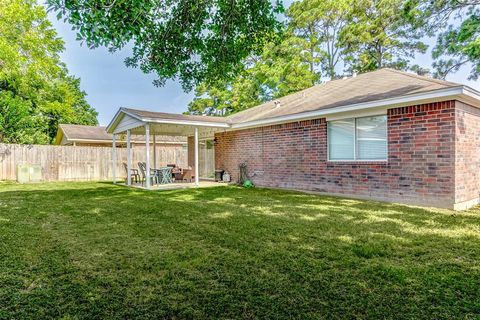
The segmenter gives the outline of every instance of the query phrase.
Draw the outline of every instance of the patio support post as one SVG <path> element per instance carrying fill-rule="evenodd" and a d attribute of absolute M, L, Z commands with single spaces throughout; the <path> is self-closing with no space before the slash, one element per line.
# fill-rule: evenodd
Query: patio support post
<path fill-rule="evenodd" d="M 198 127 L 195 127 L 194 132 L 194 156 L 195 176 L 195 185 L 198 186 L 199 184 L 199 142 L 198 131 Z"/>
<path fill-rule="evenodd" d="M 149 189 L 150 189 L 151 185 L 150 176 L 150 127 L 148 123 L 146 124 L 145 125 L 145 134 L 146 154 L 146 188 Z"/>
<path fill-rule="evenodd" d="M 113 182 L 115 185 L 116 181 L 116 169 L 117 165 L 116 146 L 116 136 L 114 133 L 112 136 L 112 172 Z"/>
<path fill-rule="evenodd" d="M 127 185 L 130 186 L 131 186 L 131 179 L 132 163 L 131 144 L 131 132 L 129 128 L 127 131 Z"/>
<path fill-rule="evenodd" d="M 157 161 L 156 152 L 156 136 L 157 135 L 153 134 L 153 168 L 156 169 L 157 167 L 157 163 L 156 159 Z"/>

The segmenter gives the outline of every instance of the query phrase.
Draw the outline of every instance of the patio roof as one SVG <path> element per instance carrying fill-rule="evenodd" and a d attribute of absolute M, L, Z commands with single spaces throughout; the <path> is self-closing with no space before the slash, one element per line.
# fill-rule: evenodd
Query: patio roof
<path fill-rule="evenodd" d="M 155 112 L 135 109 L 127 108 L 122 108 L 125 112 L 129 114 L 145 121 L 154 122 L 162 122 L 162 123 L 166 121 L 196 123 L 194 122 L 222 123 L 229 122 L 225 120 L 227 118 L 209 116 L 193 115 L 176 114 L 160 112 Z"/>
<path fill-rule="evenodd" d="M 158 112 L 153 112 L 128 108 L 120 108 L 112 121 L 107 128 L 107 132 L 117 134 L 125 132 L 129 129 L 132 135 L 140 135 L 145 134 L 145 125 L 148 124 L 150 128 L 150 134 L 154 135 L 175 136 L 193 136 L 195 128 L 199 129 L 199 134 L 203 137 L 208 136 L 212 136 L 215 132 L 230 128 L 230 124 L 223 118 L 218 117 L 198 116 L 187 115 Z"/>

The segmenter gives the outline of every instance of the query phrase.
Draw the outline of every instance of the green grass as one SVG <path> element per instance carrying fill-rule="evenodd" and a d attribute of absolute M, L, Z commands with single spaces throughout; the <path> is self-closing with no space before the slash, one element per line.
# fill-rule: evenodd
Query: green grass
<path fill-rule="evenodd" d="M 391 204 L 312 195 L 277 190 L 224 187 L 156 192 L 130 189 L 103 183 L 60 183 L 23 185 L 0 183 L 0 319 L 47 318 L 82 319 L 131 318 L 269 318 L 273 319 L 344 318 L 438 319 L 457 318 L 472 319 L 480 317 L 480 209 L 462 212 L 417 208 Z"/>

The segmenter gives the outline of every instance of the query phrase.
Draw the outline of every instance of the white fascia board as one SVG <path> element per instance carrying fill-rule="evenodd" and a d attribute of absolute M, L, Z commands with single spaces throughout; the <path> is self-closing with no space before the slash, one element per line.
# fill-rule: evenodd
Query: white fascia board
<path fill-rule="evenodd" d="M 119 117 L 123 110 L 121 109 L 123 108 L 119 108 L 110 122 L 107 126 L 106 128 L 106 132 L 109 133 L 113 133 L 113 128 L 112 128 L 115 122 L 117 122 L 117 118 Z"/>
<path fill-rule="evenodd" d="M 114 130 L 113 130 L 119 120 L 118 118 L 119 118 L 122 113 L 127 115 L 131 117 L 140 121 L 142 121 L 142 118 L 141 118 L 136 115 L 129 112 L 124 109 L 126 108 L 121 107 L 116 113 L 106 128 L 106 132 L 109 133 L 119 133 Z"/>
<path fill-rule="evenodd" d="M 464 89 L 463 93 L 459 100 L 460 101 L 464 102 L 473 106 L 480 108 L 480 92 L 477 91 L 469 87 L 464 86 L 466 87 L 462 88 Z"/>
<path fill-rule="evenodd" d="M 385 99 L 362 103 L 354 104 L 331 108 L 299 113 L 267 119 L 257 120 L 234 124 L 232 125 L 232 129 L 243 129 L 298 121 L 325 117 L 329 115 L 337 114 L 375 108 L 390 107 L 394 105 L 397 107 L 405 106 L 414 103 L 419 104 L 429 100 L 433 101 L 443 99 L 452 99 L 458 97 L 463 94 L 464 86 L 460 86 L 450 88 L 432 91 L 425 93 L 414 94 L 405 96 Z"/>
<path fill-rule="evenodd" d="M 213 122 L 195 121 L 186 120 L 164 119 L 160 119 L 142 118 L 141 121 L 150 123 L 155 124 L 155 123 L 162 124 L 186 125 L 193 126 L 204 127 L 225 128 L 230 128 L 231 126 L 230 124 L 226 123 Z"/>
<path fill-rule="evenodd" d="M 467 86 L 464 86 L 463 89 L 463 94 L 464 94 L 470 97 L 474 98 L 478 100 L 480 100 L 480 92 L 474 89 Z"/>
<path fill-rule="evenodd" d="M 344 119 L 355 118 L 374 116 L 382 115 L 386 115 L 388 107 L 387 106 L 383 106 L 381 107 L 375 108 L 371 108 L 359 110 L 350 111 L 325 115 L 326 121 L 331 121 Z"/>
<path fill-rule="evenodd" d="M 108 124 L 106 128 L 106 132 L 111 133 L 113 132 L 112 127 L 114 123 L 117 119 L 117 118 L 119 115 L 121 111 L 121 108 L 118 110 L 117 111 L 112 119 L 109 124 Z"/>

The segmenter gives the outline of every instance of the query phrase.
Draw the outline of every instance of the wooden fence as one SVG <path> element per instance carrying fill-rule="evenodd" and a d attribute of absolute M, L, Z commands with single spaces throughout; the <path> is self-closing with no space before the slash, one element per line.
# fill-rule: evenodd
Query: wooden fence
<path fill-rule="evenodd" d="M 112 179 L 112 148 L 106 147 L 66 146 L 0 144 L 0 180 L 17 180 L 17 164 L 39 164 L 42 168 L 42 178 L 46 181 L 96 181 Z M 180 166 L 187 166 L 187 148 L 181 145 L 165 145 L 156 146 L 156 168 L 170 163 L 174 163 Z M 125 170 L 122 163 L 127 161 L 127 148 L 117 148 L 116 152 L 117 158 L 117 179 L 125 178 Z M 139 161 L 145 161 L 145 146 L 133 146 L 132 151 L 132 162 L 136 169 Z M 151 153 L 151 160 L 153 163 L 153 147 Z"/>

